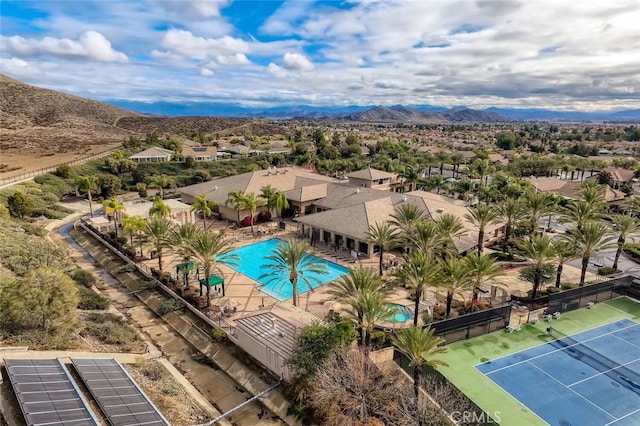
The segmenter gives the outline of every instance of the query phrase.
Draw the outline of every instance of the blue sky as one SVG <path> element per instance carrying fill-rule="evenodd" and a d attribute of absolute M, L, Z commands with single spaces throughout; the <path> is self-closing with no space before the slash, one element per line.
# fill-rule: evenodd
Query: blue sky
<path fill-rule="evenodd" d="M 446 106 L 540 108 L 592 111 L 640 108 L 640 2 L 636 0 L 532 0 L 393 0 L 331 1 L 131 0 L 74 0 L 18 1 L 0 0 L 0 72 L 28 83 L 100 100 L 234 103 L 252 107 L 305 104 L 321 106 L 419 104 Z"/>

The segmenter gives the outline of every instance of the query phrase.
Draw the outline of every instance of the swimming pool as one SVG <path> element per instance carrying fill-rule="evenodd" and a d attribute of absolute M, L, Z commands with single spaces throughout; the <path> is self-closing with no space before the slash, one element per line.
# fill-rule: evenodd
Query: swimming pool
<path fill-rule="evenodd" d="M 408 307 L 403 305 L 397 304 L 391 304 L 391 308 L 396 312 L 384 318 L 386 321 L 396 323 L 402 323 L 407 321 L 413 318 L 413 314 L 412 310 Z"/>
<path fill-rule="evenodd" d="M 231 255 L 236 255 L 238 258 L 234 265 L 228 265 L 233 269 L 260 283 L 259 289 L 265 293 L 281 301 L 292 297 L 292 287 L 288 280 L 288 276 L 276 277 L 272 276 L 260 278 L 266 273 L 272 271 L 265 266 L 274 263 L 266 257 L 274 254 L 278 245 L 285 242 L 282 240 L 275 238 L 241 247 L 230 252 Z M 321 274 L 310 274 L 306 276 L 309 280 L 309 284 L 312 288 L 316 288 L 329 282 L 348 274 L 348 269 L 333 262 L 311 255 L 312 259 L 318 262 L 326 264 L 326 272 Z M 303 294 L 309 291 L 305 283 L 299 281 L 299 295 Z"/>

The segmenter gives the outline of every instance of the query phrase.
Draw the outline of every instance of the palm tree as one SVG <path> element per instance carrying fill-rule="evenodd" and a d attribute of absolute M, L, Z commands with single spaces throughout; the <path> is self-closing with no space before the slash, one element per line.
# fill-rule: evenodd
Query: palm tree
<path fill-rule="evenodd" d="M 531 298 L 534 299 L 537 295 L 541 285 L 545 268 L 555 258 L 556 254 L 550 237 L 545 234 L 533 234 L 519 243 L 518 247 L 523 253 L 529 264 L 534 270 L 534 274 L 533 289 Z"/>
<path fill-rule="evenodd" d="M 584 286 L 587 269 L 591 255 L 596 252 L 610 248 L 615 246 L 614 237 L 609 234 L 609 230 L 604 224 L 597 222 L 588 222 L 583 225 L 582 230 L 575 227 L 568 230 L 565 235 L 568 239 L 577 249 L 582 258 L 582 267 L 580 281 L 580 287 Z"/>
<path fill-rule="evenodd" d="M 148 187 L 153 188 L 158 188 L 160 191 L 160 198 L 164 200 L 164 190 L 173 186 L 175 182 L 173 178 L 165 174 L 153 174 L 149 179 Z"/>
<path fill-rule="evenodd" d="M 138 234 L 144 231 L 146 222 L 142 216 L 138 215 L 128 216 L 130 215 L 125 215 L 122 219 L 123 228 L 123 232 L 129 233 L 130 237 L 130 243 L 132 247 L 134 243 L 133 240 L 134 234 Z"/>
<path fill-rule="evenodd" d="M 338 300 L 349 306 L 347 313 L 355 323 L 360 335 L 360 344 L 364 346 L 369 344 L 371 331 L 375 322 L 389 313 L 388 297 L 391 293 L 391 289 L 385 286 L 385 283 L 373 269 L 363 266 L 349 269 L 349 274 L 337 281 L 330 283 L 328 293 L 336 296 Z"/>
<path fill-rule="evenodd" d="M 629 198 L 625 204 L 625 208 L 627 212 L 631 215 L 638 216 L 640 215 L 640 196 L 633 196 Z"/>
<path fill-rule="evenodd" d="M 392 227 L 390 223 L 386 222 L 377 222 L 373 225 L 370 225 L 366 235 L 367 235 L 367 242 L 379 248 L 379 275 L 383 276 L 383 258 L 384 254 L 391 245 L 395 243 L 397 236 L 397 230 Z"/>
<path fill-rule="evenodd" d="M 90 212 L 90 217 L 93 217 L 92 200 L 92 194 L 98 190 L 98 177 L 93 175 L 82 175 L 76 179 L 75 183 L 78 188 L 78 190 L 86 193 L 89 202 Z"/>
<path fill-rule="evenodd" d="M 420 221 L 428 218 L 426 212 L 423 210 L 418 208 L 415 204 L 409 203 L 404 203 L 395 208 L 394 212 L 391 216 L 391 220 L 390 222 L 399 232 L 398 238 L 402 240 L 402 242 L 406 248 L 409 243 L 409 238 L 413 233 L 413 229 L 416 223 Z"/>
<path fill-rule="evenodd" d="M 618 237 L 617 242 L 617 249 L 613 265 L 612 267 L 617 271 L 619 258 L 620 256 L 627 238 L 632 234 L 634 234 L 640 231 L 640 222 L 635 217 L 628 215 L 614 215 L 612 218 L 613 225 L 615 229 L 615 233 Z"/>
<path fill-rule="evenodd" d="M 403 178 L 405 183 L 408 183 L 409 187 L 408 192 L 415 190 L 417 182 L 419 178 L 419 173 L 417 169 L 412 165 L 407 165 L 404 169 L 402 173 L 401 172 L 399 176 Z"/>
<path fill-rule="evenodd" d="M 427 183 L 427 188 L 432 189 L 436 189 L 436 193 L 439 194 L 444 186 L 446 185 L 446 181 L 443 175 L 434 175 L 424 181 Z"/>
<path fill-rule="evenodd" d="M 182 280 L 184 289 L 189 289 L 189 284 L 188 278 L 189 272 L 189 264 L 193 255 L 193 240 L 199 231 L 198 227 L 192 223 L 184 223 L 172 229 L 168 237 L 169 239 L 169 245 L 171 252 L 179 256 L 184 267 Z"/>
<path fill-rule="evenodd" d="M 413 326 L 409 328 L 401 331 L 393 339 L 393 343 L 401 354 L 407 357 L 413 370 L 413 384 L 417 422 L 419 426 L 423 424 L 420 414 L 420 394 L 419 390 L 422 368 L 426 365 L 431 367 L 444 366 L 449 366 L 445 361 L 434 359 L 433 357 L 447 352 L 447 347 L 441 346 L 445 340 L 434 335 L 435 329 Z"/>
<path fill-rule="evenodd" d="M 539 221 L 549 210 L 549 200 L 545 193 L 540 193 L 531 189 L 528 190 L 523 199 L 524 214 L 529 217 L 530 222 L 531 232 L 535 233 L 538 228 Z"/>
<path fill-rule="evenodd" d="M 210 279 L 212 272 L 216 269 L 218 264 L 234 265 L 237 259 L 236 255 L 230 253 L 232 246 L 232 240 L 225 238 L 224 232 L 217 232 L 198 230 L 190 241 L 190 253 L 193 259 L 203 267 L 205 278 L 207 306 L 210 306 Z M 223 283 L 222 288 L 222 296 L 225 296 L 225 287 Z"/>
<path fill-rule="evenodd" d="M 166 217 L 170 214 L 171 210 L 170 206 L 163 202 L 162 198 L 156 197 L 153 201 L 152 205 L 149 211 L 149 216 L 155 216 Z"/>
<path fill-rule="evenodd" d="M 254 218 L 256 214 L 257 210 L 259 206 L 263 205 L 263 201 L 256 197 L 254 193 L 246 194 L 243 199 L 244 208 L 250 211 L 251 218 L 250 222 L 251 230 L 252 235 L 254 235 Z"/>
<path fill-rule="evenodd" d="M 470 280 L 473 294 L 471 308 L 470 308 L 473 312 L 474 307 L 473 303 L 477 300 L 477 296 L 479 289 L 483 288 L 489 281 L 504 273 L 502 268 L 495 264 L 495 260 L 491 257 L 486 255 L 481 255 L 476 252 L 467 255 L 464 259 L 469 271 Z"/>
<path fill-rule="evenodd" d="M 580 231 L 586 222 L 596 220 L 601 218 L 600 210 L 597 205 L 584 200 L 573 200 L 566 208 L 560 220 L 563 223 L 574 223 Z"/>
<path fill-rule="evenodd" d="M 445 151 L 441 151 L 437 153 L 436 152 L 435 157 L 436 159 L 439 164 L 440 174 L 442 176 L 443 172 L 445 162 L 449 161 L 449 156 Z"/>
<path fill-rule="evenodd" d="M 283 216 L 285 210 L 289 208 L 288 200 L 286 196 L 283 192 L 278 191 L 274 196 L 274 209 L 278 212 L 279 218 L 279 223 L 281 227 L 284 222 Z"/>
<path fill-rule="evenodd" d="M 118 221 L 120 217 L 120 213 L 125 211 L 126 207 L 117 199 L 118 198 L 114 196 L 106 200 L 105 200 L 103 204 L 105 208 L 104 212 L 106 216 L 110 218 L 112 217 L 114 222 L 115 228 L 115 234 L 117 239 L 118 235 Z"/>
<path fill-rule="evenodd" d="M 443 252 L 445 255 L 450 254 L 457 254 L 458 252 L 455 246 L 454 240 L 461 237 L 467 233 L 462 222 L 457 216 L 449 213 L 444 213 L 434 220 L 442 237 L 443 248 Z"/>
<path fill-rule="evenodd" d="M 245 207 L 245 195 L 243 191 L 239 190 L 233 190 L 228 193 L 228 197 L 225 203 L 226 207 L 227 206 L 231 205 L 234 210 L 236 210 L 237 216 L 237 227 L 240 228 L 240 213 Z"/>
<path fill-rule="evenodd" d="M 395 275 L 397 281 L 409 289 L 412 295 L 415 299 L 414 306 L 414 325 L 418 325 L 420 303 L 425 292 L 428 287 L 432 287 L 437 284 L 440 272 L 439 266 L 435 259 L 420 251 L 414 251 L 406 257 L 404 262 Z"/>
<path fill-rule="evenodd" d="M 158 267 L 161 272 L 163 270 L 162 257 L 164 248 L 168 247 L 169 243 L 170 243 L 169 238 L 172 227 L 172 223 L 168 218 L 160 216 L 151 216 L 147 222 L 144 232 L 148 239 L 151 243 L 153 248 L 155 251 L 158 258 Z"/>
<path fill-rule="evenodd" d="M 444 237 L 435 221 L 431 220 L 421 220 L 414 225 L 413 232 L 409 237 L 409 242 L 411 246 L 420 251 L 424 252 L 430 256 L 434 256 L 436 252 L 442 250 L 444 241 Z"/>
<path fill-rule="evenodd" d="M 271 211 L 275 200 L 275 196 L 278 191 L 270 185 L 267 185 L 260 188 L 261 192 L 260 197 L 264 199 L 266 202 L 267 207 L 267 211 L 271 214 Z"/>
<path fill-rule="evenodd" d="M 486 184 L 485 180 L 488 180 L 488 174 L 492 171 L 492 167 L 487 159 L 476 158 L 468 167 L 468 172 L 469 176 L 474 178 L 478 178 L 480 182 L 480 185 Z"/>
<path fill-rule="evenodd" d="M 439 284 L 436 289 L 444 289 L 446 292 L 446 310 L 445 314 L 446 318 L 449 318 L 452 304 L 454 296 L 470 288 L 471 280 L 469 273 L 468 265 L 460 258 L 451 257 L 440 262 L 441 275 Z"/>
<path fill-rule="evenodd" d="M 561 279 L 563 268 L 565 261 L 576 256 L 577 252 L 577 248 L 575 246 L 565 239 L 558 239 L 553 242 L 553 247 L 558 264 L 556 271 L 556 278 L 555 287 L 560 288 L 561 283 Z"/>
<path fill-rule="evenodd" d="M 524 218 L 524 210 L 522 204 L 519 199 L 507 198 L 503 203 L 498 206 L 498 212 L 505 224 L 505 227 L 503 243 L 503 251 L 507 251 L 509 241 L 513 227 Z"/>
<path fill-rule="evenodd" d="M 214 201 L 208 201 L 205 192 L 195 197 L 194 202 L 191 207 L 191 211 L 201 210 L 203 215 L 203 229 L 207 230 L 206 217 L 212 215 L 212 207 L 218 204 Z"/>
<path fill-rule="evenodd" d="M 484 239 L 486 227 L 500 222 L 500 213 L 495 208 L 484 204 L 480 204 L 475 207 L 467 209 L 470 212 L 464 215 L 467 221 L 478 227 L 478 240 L 477 244 L 478 250 L 478 254 L 481 255 L 484 249 Z"/>
<path fill-rule="evenodd" d="M 454 176 L 454 178 L 458 178 L 460 173 L 459 169 L 461 164 L 464 162 L 464 156 L 459 152 L 455 152 L 450 155 L 450 160 L 453 166 Z"/>
<path fill-rule="evenodd" d="M 308 244 L 306 241 L 290 241 L 287 243 L 280 243 L 273 254 L 265 258 L 272 262 L 268 264 L 264 268 L 270 271 L 265 273 L 259 278 L 267 277 L 271 277 L 271 281 L 279 281 L 283 275 L 287 276 L 289 282 L 292 287 L 292 305 L 298 306 L 298 296 L 299 290 L 298 286 L 300 282 L 304 283 L 311 292 L 313 289 L 311 285 L 314 278 L 308 275 L 326 273 L 326 264 L 318 261 L 316 257 L 307 252 Z"/>

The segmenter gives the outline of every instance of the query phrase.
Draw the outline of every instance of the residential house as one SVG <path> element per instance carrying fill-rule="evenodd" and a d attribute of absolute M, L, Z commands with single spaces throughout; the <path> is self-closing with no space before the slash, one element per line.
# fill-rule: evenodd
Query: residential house
<path fill-rule="evenodd" d="M 207 161 L 216 161 L 218 158 L 218 154 L 216 146 L 184 146 L 181 153 L 183 158 L 192 157 L 196 161 L 200 162 Z"/>
<path fill-rule="evenodd" d="M 576 181 L 568 181 L 550 177 L 543 177 L 535 178 L 536 177 L 528 179 L 536 191 L 544 193 L 549 192 L 553 192 L 567 199 L 581 199 L 580 190 L 582 182 Z M 608 186 L 603 186 L 602 193 L 603 199 L 609 203 L 621 200 L 625 198 L 626 194 L 620 190 L 614 189 Z"/>
<path fill-rule="evenodd" d="M 139 163 L 150 162 L 166 162 L 171 161 L 173 154 L 173 150 L 166 149 L 159 147 L 152 147 L 131 156 L 129 158 L 134 161 Z"/>
<path fill-rule="evenodd" d="M 399 178 L 397 174 L 371 168 L 361 170 L 352 172 L 346 175 L 349 181 L 348 183 L 350 186 L 363 187 L 389 191 L 393 191 L 397 192 L 401 191 L 403 182 L 401 178 Z"/>

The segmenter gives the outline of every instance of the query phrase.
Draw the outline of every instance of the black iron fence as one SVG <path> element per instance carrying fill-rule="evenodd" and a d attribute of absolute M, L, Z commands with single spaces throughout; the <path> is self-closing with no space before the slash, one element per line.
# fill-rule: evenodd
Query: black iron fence
<path fill-rule="evenodd" d="M 590 285 L 576 288 L 556 293 L 549 295 L 547 310 L 548 313 L 565 312 L 585 307 L 589 305 L 613 299 L 617 297 L 628 296 L 640 299 L 640 279 L 633 276 L 625 276 Z"/>
<path fill-rule="evenodd" d="M 446 343 L 451 343 L 487 334 L 497 330 L 503 329 L 508 325 L 511 312 L 511 304 L 506 306 L 498 307 L 467 314 L 454 318 L 433 322 L 430 326 L 435 330 L 435 334 L 445 339 Z"/>

